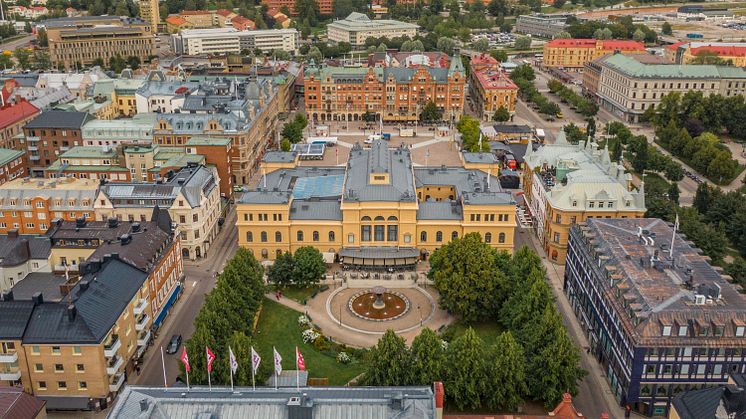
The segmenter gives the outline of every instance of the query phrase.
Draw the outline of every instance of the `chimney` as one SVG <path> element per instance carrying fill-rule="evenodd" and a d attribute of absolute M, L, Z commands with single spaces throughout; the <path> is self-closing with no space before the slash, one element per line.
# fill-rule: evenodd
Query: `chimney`
<path fill-rule="evenodd" d="M 114 228 L 118 226 L 118 219 L 115 217 L 109 217 L 108 220 L 108 227 L 110 228 Z"/>
<path fill-rule="evenodd" d="M 2 297 L 2 301 L 13 301 L 14 299 L 13 293 L 12 290 L 7 290 L 9 291 L 3 292 Z"/>
<path fill-rule="evenodd" d="M 79 284 L 79 288 L 81 292 L 86 291 L 89 287 L 90 282 L 86 280 L 82 280 Z"/>
<path fill-rule="evenodd" d="M 149 403 L 147 399 L 141 399 L 139 403 L 140 407 L 140 411 L 143 412 L 147 411 L 149 408 Z"/>
<path fill-rule="evenodd" d="M 43 295 L 41 292 L 37 292 L 32 295 L 32 300 L 35 306 L 41 305 L 43 302 Z"/>
<path fill-rule="evenodd" d="M 17 238 L 19 235 L 18 229 L 12 229 L 7 231 L 7 236 L 9 239 Z"/>
<path fill-rule="evenodd" d="M 72 323 L 75 319 L 77 312 L 77 310 L 74 304 L 69 304 L 67 308 L 67 312 L 68 320 Z"/>
<path fill-rule="evenodd" d="M 113 253 L 111 253 L 110 258 L 113 260 L 119 260 L 120 258 L 119 259 L 119 254 L 115 252 Z"/>
<path fill-rule="evenodd" d="M 436 413 L 436 419 L 443 419 L 444 401 L 444 387 L 442 382 L 434 382 L 433 386 L 434 390 Z"/>

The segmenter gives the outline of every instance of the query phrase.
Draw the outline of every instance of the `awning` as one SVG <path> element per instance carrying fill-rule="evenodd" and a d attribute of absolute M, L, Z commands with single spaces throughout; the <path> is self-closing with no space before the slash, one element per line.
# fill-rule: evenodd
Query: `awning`
<path fill-rule="evenodd" d="M 416 264 L 419 256 L 419 251 L 414 248 L 380 247 L 362 247 L 360 248 L 344 248 L 340 251 L 339 255 L 344 263 L 353 265 L 370 266 L 399 266 Z"/>
<path fill-rule="evenodd" d="M 161 309 L 160 313 L 158 314 L 153 323 L 153 327 L 158 327 L 163 320 L 167 314 L 170 308 L 175 301 L 181 291 L 181 284 L 177 284 L 170 296 L 166 302 Z"/>
<path fill-rule="evenodd" d="M 46 408 L 49 410 L 90 410 L 91 408 L 89 397 L 69 397 L 36 395 L 41 400 L 46 401 Z"/>

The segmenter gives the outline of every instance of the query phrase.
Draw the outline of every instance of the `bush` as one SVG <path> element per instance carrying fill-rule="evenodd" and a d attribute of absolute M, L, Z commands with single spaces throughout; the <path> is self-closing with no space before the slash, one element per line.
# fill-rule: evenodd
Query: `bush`
<path fill-rule="evenodd" d="M 304 343 L 311 343 L 316 341 L 321 335 L 313 329 L 307 329 L 302 332 L 302 338 Z"/>
<path fill-rule="evenodd" d="M 341 363 L 342 364 L 346 364 L 350 362 L 351 360 L 350 356 L 345 352 L 339 352 L 337 355 L 337 362 Z"/>
<path fill-rule="evenodd" d="M 319 334 L 315 339 L 313 342 L 314 347 L 318 350 L 322 352 L 326 351 L 331 347 L 330 343 L 325 336 Z"/>

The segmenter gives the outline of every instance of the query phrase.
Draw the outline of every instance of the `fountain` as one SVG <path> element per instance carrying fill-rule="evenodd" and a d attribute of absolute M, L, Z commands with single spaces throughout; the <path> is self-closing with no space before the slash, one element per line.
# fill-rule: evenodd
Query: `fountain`
<path fill-rule="evenodd" d="M 409 310 L 410 306 L 409 300 L 402 293 L 387 290 L 385 287 L 377 286 L 367 291 L 360 292 L 352 296 L 349 301 L 348 307 L 357 317 L 368 320 L 377 321 L 384 321 L 393 320 L 399 318 Z"/>
<path fill-rule="evenodd" d="M 385 287 L 380 286 L 376 286 L 371 290 L 375 295 L 375 300 L 371 306 L 375 309 L 380 310 L 384 309 L 386 305 L 383 299 L 383 295 L 386 291 Z"/>

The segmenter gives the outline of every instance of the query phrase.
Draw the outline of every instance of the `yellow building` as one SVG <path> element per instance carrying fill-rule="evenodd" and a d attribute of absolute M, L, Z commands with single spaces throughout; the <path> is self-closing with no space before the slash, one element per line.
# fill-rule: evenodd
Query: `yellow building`
<path fill-rule="evenodd" d="M 486 54 L 479 54 L 471 57 L 470 64 L 471 69 L 469 85 L 471 96 L 480 115 L 483 121 L 491 121 L 496 111 L 501 108 L 506 109 L 512 116 L 515 112 L 515 106 L 518 92 L 518 88 L 503 70 L 499 62 L 492 57 Z"/>
<path fill-rule="evenodd" d="M 354 146 L 346 167 L 317 167 L 299 166 L 291 153 L 270 153 L 265 160 L 264 175 L 256 190 L 245 193 L 237 203 L 238 244 L 250 250 L 259 258 L 272 260 L 282 252 L 295 252 L 299 247 L 313 245 L 330 259 L 336 256 L 344 264 L 359 266 L 413 266 L 416 262 L 452 239 L 473 232 L 479 232 L 487 243 L 497 249 L 512 252 L 515 224 L 515 202 L 509 193 L 502 192 L 497 178 L 479 170 L 460 167 L 413 167 L 409 150 L 405 148 L 388 149 L 386 142 L 378 141 L 369 149 Z"/>
<path fill-rule="evenodd" d="M 543 66 L 576 70 L 582 70 L 585 64 L 600 57 L 617 52 L 625 54 L 628 53 L 645 53 L 644 44 L 635 41 L 617 40 L 575 39 L 555 39 L 544 44 L 544 51 Z"/>
<path fill-rule="evenodd" d="M 147 22 L 149 22 L 152 28 L 154 33 L 157 32 L 157 28 L 160 20 L 159 0 L 140 0 L 138 1 L 140 17 Z"/>
<path fill-rule="evenodd" d="M 622 165 L 612 162 L 607 149 L 598 149 L 596 144 L 591 142 L 574 145 L 567 142 L 564 130 L 560 131 L 554 144 L 546 144 L 534 152 L 530 142 L 524 157 L 523 187 L 527 210 L 536 233 L 547 254 L 554 263 L 565 264 L 570 227 L 591 218 L 640 218 L 645 214 L 644 185 L 638 190 L 633 189 L 631 175 L 627 173 Z"/>

